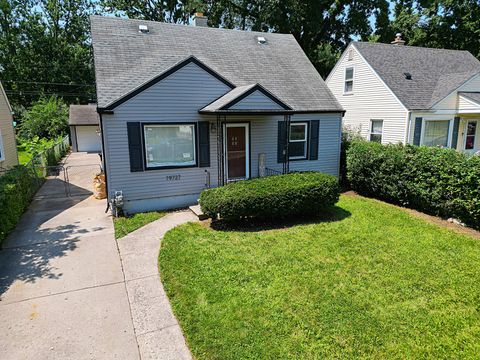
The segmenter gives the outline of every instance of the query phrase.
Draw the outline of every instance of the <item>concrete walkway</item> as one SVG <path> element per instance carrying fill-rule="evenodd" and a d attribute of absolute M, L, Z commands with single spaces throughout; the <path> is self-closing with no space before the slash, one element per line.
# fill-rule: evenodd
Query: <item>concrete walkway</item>
<path fill-rule="evenodd" d="M 190 211 L 178 211 L 170 214 L 137 230 L 118 240 L 118 245 L 126 281 L 126 287 L 131 308 L 133 322 L 142 359 L 165 359 L 180 360 L 192 358 L 179 325 L 173 314 L 158 274 L 158 257 L 161 239 L 167 231 L 178 225 L 199 219 Z"/>
<path fill-rule="evenodd" d="M 2 360 L 23 359 L 139 359 L 140 355 L 133 325 L 126 285 L 116 241 L 113 234 L 113 225 L 110 217 L 104 213 L 106 202 L 93 199 L 90 192 L 92 175 L 98 171 L 99 158 L 97 154 L 74 153 L 67 158 L 66 166 L 72 166 L 69 170 L 72 196 L 66 198 L 63 177 L 49 179 L 40 190 L 15 230 L 6 240 L 0 253 L 0 356 Z"/>

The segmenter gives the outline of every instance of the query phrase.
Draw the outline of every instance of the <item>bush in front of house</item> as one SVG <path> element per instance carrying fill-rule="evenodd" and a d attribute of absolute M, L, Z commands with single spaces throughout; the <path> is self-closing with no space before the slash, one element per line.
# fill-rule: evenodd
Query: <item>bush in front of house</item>
<path fill-rule="evenodd" d="M 325 207 L 334 205 L 339 200 L 339 186 L 337 178 L 331 175 L 315 172 L 307 173 L 296 173 L 259 178 L 232 183 L 225 186 L 203 191 L 200 197 L 200 204 L 203 212 L 208 216 L 215 219 L 219 216 L 224 220 L 231 221 L 246 218 L 269 219 L 303 216 L 319 215 Z"/>
<path fill-rule="evenodd" d="M 7 171 L 4 175 L 0 176 L 0 243 L 4 240 L 10 231 L 14 229 L 24 211 L 29 204 L 33 196 L 43 182 L 41 178 L 38 178 L 34 171 L 23 166 L 19 166 L 11 170 Z"/>
<path fill-rule="evenodd" d="M 362 141 L 353 141 L 347 151 L 347 177 L 352 189 L 361 194 L 374 197 L 422 211 L 431 214 L 444 217 L 454 217 L 474 228 L 480 228 L 480 157 L 466 155 L 451 149 L 444 149 L 432 147 L 420 147 L 408 145 L 382 145 L 377 143 Z"/>

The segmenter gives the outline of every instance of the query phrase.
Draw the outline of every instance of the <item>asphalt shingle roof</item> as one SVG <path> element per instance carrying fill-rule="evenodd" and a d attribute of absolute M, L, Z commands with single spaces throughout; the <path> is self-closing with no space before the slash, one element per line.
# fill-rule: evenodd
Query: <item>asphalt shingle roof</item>
<path fill-rule="evenodd" d="M 258 83 L 296 111 L 342 111 L 341 107 L 292 35 L 288 34 L 265 33 L 192 26 L 111 17 L 91 16 L 92 40 L 93 44 L 98 106 L 104 108 L 192 55 L 236 86 L 242 86 Z M 143 34 L 138 31 L 139 24 L 146 24 L 149 29 L 149 34 Z M 264 45 L 258 44 L 257 36 L 264 36 L 268 42 Z"/>
<path fill-rule="evenodd" d="M 403 104 L 410 110 L 423 109 L 429 109 L 468 80 L 480 72 L 480 61 L 467 51 L 438 49 L 377 43 L 355 42 L 354 46 L 372 67 Z M 411 81 L 405 78 L 405 73 L 410 73 L 412 77 Z"/>
<path fill-rule="evenodd" d="M 69 110 L 69 125 L 99 125 L 99 116 L 96 110 L 97 106 L 96 104 L 90 104 L 86 105 L 70 105 Z"/>

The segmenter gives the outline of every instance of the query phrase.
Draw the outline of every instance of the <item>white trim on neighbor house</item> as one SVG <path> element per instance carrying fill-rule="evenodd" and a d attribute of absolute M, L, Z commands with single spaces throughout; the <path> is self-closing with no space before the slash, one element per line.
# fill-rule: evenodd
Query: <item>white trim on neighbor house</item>
<path fill-rule="evenodd" d="M 3 139 L 1 129 L 0 131 L 0 162 L 5 160 L 6 159 L 5 154 L 3 142 Z"/>
<path fill-rule="evenodd" d="M 458 91 L 460 88 L 466 85 L 470 82 L 474 80 L 476 77 L 480 76 L 480 73 L 477 73 L 456 88 L 443 98 L 431 105 L 431 109 L 432 109 L 439 103 Z M 458 104 L 457 107 L 458 109 Z"/>
<path fill-rule="evenodd" d="M 250 177 L 250 133 L 249 129 L 250 125 L 249 123 L 226 123 L 223 127 L 223 131 L 224 153 L 224 161 L 225 177 L 226 181 L 235 181 L 241 179 L 230 179 L 228 173 L 228 151 L 226 142 L 227 138 L 226 129 L 229 127 L 244 127 L 245 131 L 245 140 L 246 162 L 246 175 L 245 179 L 249 179 Z"/>
<path fill-rule="evenodd" d="M 356 51 L 356 52 L 359 56 L 365 63 L 368 67 L 376 76 L 390 93 L 398 102 L 404 109 L 406 111 L 410 111 L 407 108 L 390 88 L 383 80 L 380 76 L 369 63 L 362 55 L 360 51 L 355 47 L 354 43 L 350 44 Z"/>

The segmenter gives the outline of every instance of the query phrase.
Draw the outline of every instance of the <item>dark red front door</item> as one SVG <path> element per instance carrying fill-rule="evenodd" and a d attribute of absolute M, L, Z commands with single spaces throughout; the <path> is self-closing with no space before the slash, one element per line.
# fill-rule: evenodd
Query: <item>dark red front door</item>
<path fill-rule="evenodd" d="M 246 178 L 246 128 L 243 126 L 233 127 L 235 126 L 229 126 L 226 131 L 227 153 L 228 179 Z"/>

